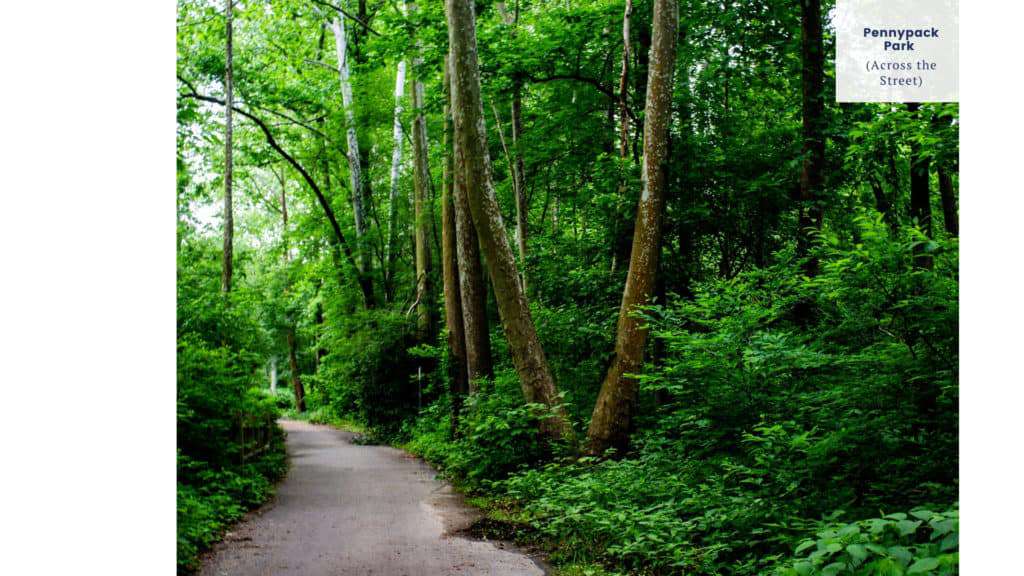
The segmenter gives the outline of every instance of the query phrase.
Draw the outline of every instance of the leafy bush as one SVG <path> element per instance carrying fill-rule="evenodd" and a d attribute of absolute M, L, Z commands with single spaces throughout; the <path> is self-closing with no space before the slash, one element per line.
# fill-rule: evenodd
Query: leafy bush
<path fill-rule="evenodd" d="M 538 431 L 540 421 L 548 414 L 550 409 L 541 404 L 523 404 L 515 372 L 499 372 L 494 382 L 479 381 L 477 393 L 466 399 L 460 414 L 460 436 L 451 440 L 450 405 L 446 398 L 432 404 L 408 432 L 412 439 L 405 447 L 411 451 L 442 467 L 450 477 L 471 490 L 480 489 L 487 482 L 503 478 L 526 465 L 549 459 L 557 447 L 544 442 Z"/>
<path fill-rule="evenodd" d="M 958 573 L 959 520 L 957 508 L 940 513 L 919 509 L 906 513 L 896 513 L 848 524 L 837 524 L 817 533 L 817 538 L 804 540 L 796 549 L 796 555 L 802 559 L 778 571 L 778 576 L 882 576 L 923 575 L 948 576 Z"/>
<path fill-rule="evenodd" d="M 312 406 L 329 406 L 337 416 L 353 415 L 383 436 L 393 434 L 404 420 L 416 414 L 418 393 L 415 380 L 410 376 L 416 374 L 417 363 L 422 361 L 410 356 L 407 350 L 413 344 L 410 320 L 401 313 L 378 310 L 364 310 L 346 314 L 326 330 L 322 345 L 328 351 L 322 361 L 316 389 L 310 394 Z M 429 372 L 429 364 L 423 372 Z"/>
<path fill-rule="evenodd" d="M 177 511 L 177 554 L 179 571 L 187 571 L 196 568 L 198 554 L 218 540 L 225 529 L 244 515 L 246 511 L 263 503 L 273 494 L 273 481 L 283 475 L 286 465 L 283 448 L 283 434 L 277 433 L 271 440 L 271 448 L 257 460 L 238 467 L 217 469 L 202 461 L 194 460 L 178 451 Z"/>
<path fill-rule="evenodd" d="M 870 517 L 880 509 L 909 509 L 956 500 L 957 386 L 957 246 L 955 241 L 924 244 L 914 230 L 894 239 L 880 222 L 858 219 L 860 243 L 848 246 L 826 239 L 818 251 L 822 271 L 813 279 L 801 278 L 798 264 L 782 255 L 779 264 L 698 286 L 693 297 L 645 311 L 662 354 L 641 376 L 641 408 L 631 452 L 611 459 L 555 460 L 535 444 L 513 380 L 502 379 L 467 402 L 459 439 L 449 440 L 447 405 L 437 405 L 411 429 L 413 448 L 444 467 L 449 474 L 517 509 L 547 541 L 557 562 L 602 562 L 611 569 L 653 574 L 762 575 L 793 567 L 792 548 L 823 522 Z M 918 571 L 956 569 L 945 532 L 940 539 L 904 534 L 890 543 L 883 538 L 868 543 L 906 548 L 911 556 L 894 571 L 841 573 L 904 573 L 916 564 Z M 541 315 L 543 329 L 571 336 L 573 325 L 590 326 L 593 316 Z M 923 249 L 933 255 L 931 268 L 916 267 L 913 257 Z M 890 565 L 880 556 L 850 569 Z M 837 558 L 809 566 L 824 571 Z M 581 393 L 572 379 L 566 393 Z M 950 515 L 928 516 L 942 524 Z"/>

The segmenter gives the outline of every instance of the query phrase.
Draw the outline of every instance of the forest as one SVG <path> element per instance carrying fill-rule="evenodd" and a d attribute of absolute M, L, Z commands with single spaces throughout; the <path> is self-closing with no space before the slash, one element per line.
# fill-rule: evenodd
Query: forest
<path fill-rule="evenodd" d="M 560 575 L 948 575 L 959 573 L 958 103 L 836 103 L 833 0 L 444 0 L 177 0 L 177 543 L 179 572 L 186 573 L 248 511 L 267 501 L 290 468 L 279 418 L 357 430 L 361 442 L 395 446 L 423 458 L 485 514 L 477 532 L 541 549 Z"/>

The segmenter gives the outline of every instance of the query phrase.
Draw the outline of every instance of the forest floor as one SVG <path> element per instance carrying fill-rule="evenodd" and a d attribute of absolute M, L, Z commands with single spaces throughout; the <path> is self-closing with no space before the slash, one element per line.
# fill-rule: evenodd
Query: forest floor
<path fill-rule="evenodd" d="M 327 426 L 285 420 L 280 423 L 286 431 L 290 469 L 271 502 L 244 518 L 204 559 L 200 576 L 296 575 L 367 575 L 396 576 L 488 574 L 495 575 L 545 575 L 542 563 L 507 543 L 469 539 L 462 534 L 479 518 L 479 512 L 465 504 L 452 487 L 436 479 L 436 472 L 421 460 L 391 447 L 353 444 L 354 434 Z"/>

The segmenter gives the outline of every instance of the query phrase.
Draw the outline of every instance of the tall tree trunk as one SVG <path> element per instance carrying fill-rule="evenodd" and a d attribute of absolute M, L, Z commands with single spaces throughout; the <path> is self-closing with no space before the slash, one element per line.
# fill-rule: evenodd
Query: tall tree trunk
<path fill-rule="evenodd" d="M 403 105 L 402 101 L 404 93 L 406 76 L 406 63 L 403 59 L 397 65 L 394 95 L 395 101 L 393 119 L 393 146 L 390 176 L 389 215 L 388 224 L 387 265 L 385 275 L 388 285 L 386 298 L 390 301 L 393 297 L 395 272 L 398 253 L 398 230 L 399 178 L 401 166 L 403 140 L 404 136 L 401 115 L 403 111 Z"/>
<path fill-rule="evenodd" d="M 483 106 L 481 98 L 473 0 L 446 0 L 452 68 L 452 88 L 454 132 L 463 161 L 466 189 L 470 211 L 479 236 L 513 362 L 518 373 L 526 400 L 551 406 L 559 405 L 551 416 L 541 422 L 541 432 L 552 438 L 572 437 L 572 432 L 535 329 L 503 222 L 493 186 Z"/>
<path fill-rule="evenodd" d="M 429 165 L 428 145 L 424 112 L 424 85 L 415 73 L 415 69 L 423 61 L 417 55 L 414 61 L 413 88 L 413 105 L 416 111 L 413 127 L 414 171 L 414 199 L 416 290 L 417 336 L 421 342 L 431 341 L 435 333 L 435 325 L 432 264 L 430 244 L 434 220 L 428 195 L 431 184 Z M 415 13 L 417 5 L 410 3 L 409 9 Z"/>
<path fill-rule="evenodd" d="M 289 327 L 286 337 L 289 350 L 289 363 L 293 390 L 297 410 L 300 412 L 305 412 L 305 408 L 304 390 L 299 375 L 296 350 L 296 337 L 294 327 Z"/>
<path fill-rule="evenodd" d="M 528 209 L 525 188 L 525 170 L 521 144 L 522 128 L 522 79 L 517 75 L 513 80 L 513 94 L 511 106 L 511 124 L 512 154 L 509 163 L 509 167 L 513 180 L 513 188 L 516 210 L 515 242 L 518 250 L 521 278 L 524 293 L 528 294 L 528 275 L 526 255 L 527 251 L 526 246 L 528 231 Z M 497 4 L 506 25 L 511 27 L 511 35 L 514 40 L 517 33 L 519 17 L 519 1 L 516 0 L 514 11 L 510 14 L 502 1 Z M 501 122 L 495 110 L 496 122 Z M 501 129 L 499 125 L 499 134 Z"/>
<path fill-rule="evenodd" d="M 631 57 L 631 30 L 632 0 L 626 0 L 623 18 L 623 52 L 619 88 L 619 114 L 621 123 L 619 149 L 620 157 L 624 159 L 628 156 L 629 146 L 629 127 L 628 104 L 627 100 L 628 94 L 629 64 Z"/>
<path fill-rule="evenodd" d="M 289 363 L 292 385 L 296 407 L 299 412 L 305 412 L 304 390 L 298 372 L 296 349 L 295 324 L 290 324 L 286 330 L 286 338 L 289 351 Z M 290 255 L 287 240 L 288 216 L 285 190 L 283 184 L 280 198 L 282 213 L 282 245 L 283 249 L 282 258 L 286 264 L 290 262 Z M 289 290 L 286 286 L 285 293 Z"/>
<path fill-rule="evenodd" d="M 910 219 L 912 224 L 917 226 L 929 239 L 933 236 L 930 188 L 930 157 L 921 153 L 920 145 L 912 139 L 909 141 L 910 152 Z M 932 264 L 931 256 L 925 253 L 922 246 L 918 245 L 915 249 L 915 262 L 918 267 L 925 268 L 930 268 Z M 919 114 L 919 103 L 908 103 L 907 109 L 914 114 Z"/>
<path fill-rule="evenodd" d="M 528 293 L 527 239 L 528 231 L 528 208 L 525 187 L 525 177 L 524 164 L 521 145 L 522 123 L 521 115 L 522 83 L 517 80 L 513 90 L 513 96 L 511 110 L 512 149 L 514 157 L 513 178 L 516 207 L 516 240 L 521 270 L 521 280 L 524 293 Z"/>
<path fill-rule="evenodd" d="M 276 392 L 278 380 L 277 365 L 277 356 L 272 356 L 270 360 L 270 389 L 272 393 Z"/>
<path fill-rule="evenodd" d="M 910 138 L 910 180 L 911 190 L 910 215 L 911 219 L 928 237 L 932 237 L 932 219 L 930 195 L 930 158 L 921 153 L 920 146 L 916 141 Z M 919 103 L 908 103 L 907 108 L 912 114 L 919 114 Z"/>
<path fill-rule="evenodd" d="M 624 166 L 629 153 L 629 136 L 628 93 L 629 64 L 632 57 L 631 30 L 632 0 L 626 0 L 623 15 L 623 52 L 619 86 L 618 109 L 620 120 L 619 154 Z M 619 226 L 617 212 L 613 216 L 613 238 L 610 270 L 613 275 L 618 267 L 618 251 Z M 626 197 L 626 181 L 624 177 L 619 184 L 619 197 Z"/>
<path fill-rule="evenodd" d="M 228 0 L 226 10 L 226 57 L 225 80 L 225 117 L 226 121 L 225 140 L 224 204 L 223 208 L 224 220 L 222 265 L 222 278 L 221 287 L 223 292 L 230 292 L 232 284 L 233 266 L 233 127 L 233 0 Z"/>
<path fill-rule="evenodd" d="M 823 210 L 821 197 L 824 177 L 825 142 L 824 93 L 824 62 L 821 9 L 821 0 L 801 0 L 802 99 L 803 133 L 803 159 L 800 183 L 800 197 L 801 201 L 797 247 L 798 257 L 806 256 L 810 250 L 816 231 L 821 230 Z M 809 275 L 817 274 L 818 261 L 811 257 L 805 263 L 804 272 Z"/>
<path fill-rule="evenodd" d="M 619 315 L 614 358 L 601 387 L 588 432 L 590 453 L 599 455 L 611 447 L 624 448 L 628 445 L 637 393 L 637 380 L 626 375 L 638 372 L 641 367 L 647 332 L 641 320 L 633 316 L 636 308 L 647 304 L 654 289 L 660 249 L 661 226 L 665 196 L 668 127 L 670 123 L 676 48 L 676 32 L 678 24 L 678 6 L 676 0 L 655 0 L 652 19 L 653 33 L 646 94 L 642 174 L 643 186 L 637 210 L 630 264 Z"/>
<path fill-rule="evenodd" d="M 347 151 L 356 237 L 356 246 L 359 257 L 359 272 L 364 282 L 371 287 L 368 294 L 364 291 L 364 298 L 368 299 L 366 303 L 367 307 L 373 307 L 375 303 L 372 289 L 371 260 L 371 253 L 367 238 L 368 222 L 364 200 L 368 190 L 365 180 L 361 175 L 363 162 L 360 152 L 355 123 L 354 111 L 347 46 L 347 38 L 343 18 L 337 17 L 332 22 L 332 31 L 335 38 L 336 50 L 343 105 L 347 127 Z"/>
<path fill-rule="evenodd" d="M 486 309 L 487 289 L 479 253 L 480 247 L 477 233 L 472 219 L 466 190 L 465 163 L 458 139 L 454 137 L 454 127 L 453 123 L 452 152 L 454 169 L 452 177 L 458 275 L 466 348 L 466 361 L 469 393 L 475 393 L 476 380 L 493 377 L 493 365 L 490 342 L 489 324 Z M 449 99 L 451 99 L 451 65 L 449 60 Z"/>
<path fill-rule="evenodd" d="M 441 206 L 442 238 L 442 259 L 443 286 L 449 357 L 449 376 L 452 407 L 451 420 L 451 432 L 453 437 L 457 433 L 459 416 L 464 397 L 469 392 L 468 375 L 466 361 L 466 344 L 459 277 L 454 196 L 454 165 L 452 153 L 450 148 L 452 136 L 451 109 L 449 104 L 450 84 L 447 56 L 445 56 L 443 81 L 445 97 L 444 114 L 445 125 L 443 138 L 444 160 Z"/>
<path fill-rule="evenodd" d="M 888 225 L 890 230 L 894 233 L 897 231 L 892 204 L 889 198 L 886 194 L 885 190 L 879 177 L 873 175 L 869 177 L 869 181 L 875 201 L 876 210 L 883 215 L 883 219 Z"/>
<path fill-rule="evenodd" d="M 943 218 L 944 228 L 950 237 L 958 237 L 958 216 L 955 195 L 952 178 L 948 169 L 940 167 L 938 170 L 939 188 L 943 213 Z"/>

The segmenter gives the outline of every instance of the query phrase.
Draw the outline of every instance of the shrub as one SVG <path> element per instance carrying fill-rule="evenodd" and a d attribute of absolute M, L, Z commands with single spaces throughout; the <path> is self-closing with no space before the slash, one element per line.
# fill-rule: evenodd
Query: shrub
<path fill-rule="evenodd" d="M 804 540 L 796 549 L 795 554 L 800 560 L 778 570 L 778 576 L 877 576 L 921 575 L 948 576 L 958 573 L 958 558 L 959 528 L 958 509 L 954 508 L 940 513 L 921 508 L 907 513 L 895 513 L 847 524 L 836 524 L 817 533 L 817 538 Z"/>

